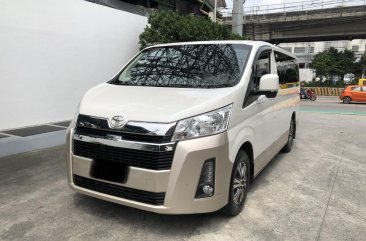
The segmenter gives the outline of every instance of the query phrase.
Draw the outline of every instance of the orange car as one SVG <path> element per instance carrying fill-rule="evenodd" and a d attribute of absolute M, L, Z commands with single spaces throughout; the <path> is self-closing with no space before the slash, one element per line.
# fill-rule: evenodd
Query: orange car
<path fill-rule="evenodd" d="M 348 104 L 352 102 L 350 101 L 362 102 L 366 102 L 366 86 L 352 85 L 350 86 L 348 86 L 344 89 L 339 97 L 343 102 L 343 103 Z"/>

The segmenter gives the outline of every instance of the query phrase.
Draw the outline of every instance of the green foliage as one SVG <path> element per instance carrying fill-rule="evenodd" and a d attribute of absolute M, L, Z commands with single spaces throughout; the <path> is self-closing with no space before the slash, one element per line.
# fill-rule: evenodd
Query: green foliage
<path fill-rule="evenodd" d="M 355 65 L 354 74 L 359 77 L 361 77 L 362 73 L 365 73 L 366 69 L 366 52 Z"/>
<path fill-rule="evenodd" d="M 140 41 L 139 41 L 141 49 L 154 44 L 163 43 L 193 41 L 216 40 L 234 40 L 247 39 L 236 34 L 231 33 L 229 29 L 220 24 L 214 23 L 207 18 L 195 16 L 185 15 L 170 11 L 164 11 L 151 15 L 148 20 L 148 25 L 140 36 Z"/>
<path fill-rule="evenodd" d="M 327 80 L 325 81 L 321 81 L 307 82 L 303 82 L 303 83 L 305 87 L 330 87 L 339 88 L 343 88 L 347 85 L 342 81 L 339 81 L 335 83 L 330 81 L 331 80 Z"/>
<path fill-rule="evenodd" d="M 345 74 L 354 72 L 356 65 L 356 58 L 353 52 L 349 50 L 339 51 L 332 47 L 328 49 L 315 55 L 311 66 L 315 69 L 318 76 L 324 76 L 328 80 L 338 77 L 342 78 Z"/>

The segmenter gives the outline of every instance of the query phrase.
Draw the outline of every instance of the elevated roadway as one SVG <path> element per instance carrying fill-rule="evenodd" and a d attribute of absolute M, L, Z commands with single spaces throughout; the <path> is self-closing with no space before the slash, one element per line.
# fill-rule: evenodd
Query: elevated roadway
<path fill-rule="evenodd" d="M 356 6 L 337 7 L 324 9 L 309 10 L 291 11 L 287 12 L 285 8 L 282 12 L 269 13 L 263 12 L 258 13 L 254 11 L 245 15 L 243 30 L 244 34 L 254 40 L 259 40 L 273 43 L 292 42 L 318 41 L 341 40 L 349 40 L 362 38 L 366 38 L 366 4 Z M 224 24 L 231 25 L 231 16 L 224 17 Z"/>

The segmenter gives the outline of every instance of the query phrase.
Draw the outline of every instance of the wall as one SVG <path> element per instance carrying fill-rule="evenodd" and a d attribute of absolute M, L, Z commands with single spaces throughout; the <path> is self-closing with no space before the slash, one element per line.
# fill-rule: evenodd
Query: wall
<path fill-rule="evenodd" d="M 315 70 L 311 69 L 299 69 L 299 72 L 300 82 L 306 81 L 304 82 L 311 82 L 314 77 L 315 73 Z"/>
<path fill-rule="evenodd" d="M 91 87 L 99 83 L 107 81 L 114 76 L 131 57 L 138 52 L 138 37 L 147 23 L 146 17 L 125 12 L 80 0 L 20 0 L 14 1 L 0 0 L 0 129 L 8 129 L 70 119 L 74 116 L 79 102 L 83 94 Z"/>

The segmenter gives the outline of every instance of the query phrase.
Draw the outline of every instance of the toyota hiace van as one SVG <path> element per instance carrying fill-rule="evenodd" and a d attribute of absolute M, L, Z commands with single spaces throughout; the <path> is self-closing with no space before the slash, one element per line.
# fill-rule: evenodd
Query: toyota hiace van
<path fill-rule="evenodd" d="M 295 56 L 280 48 L 264 42 L 246 41 L 209 41 L 166 44 L 149 47 L 141 51 L 111 80 L 94 87 L 86 93 L 80 104 L 77 115 L 70 125 L 67 135 L 67 169 L 69 186 L 75 191 L 98 198 L 136 208 L 164 214 L 178 214 L 211 212 L 219 210 L 228 215 L 237 215 L 242 209 L 251 182 L 279 151 L 290 152 L 295 138 L 299 107 L 299 72 Z"/>

